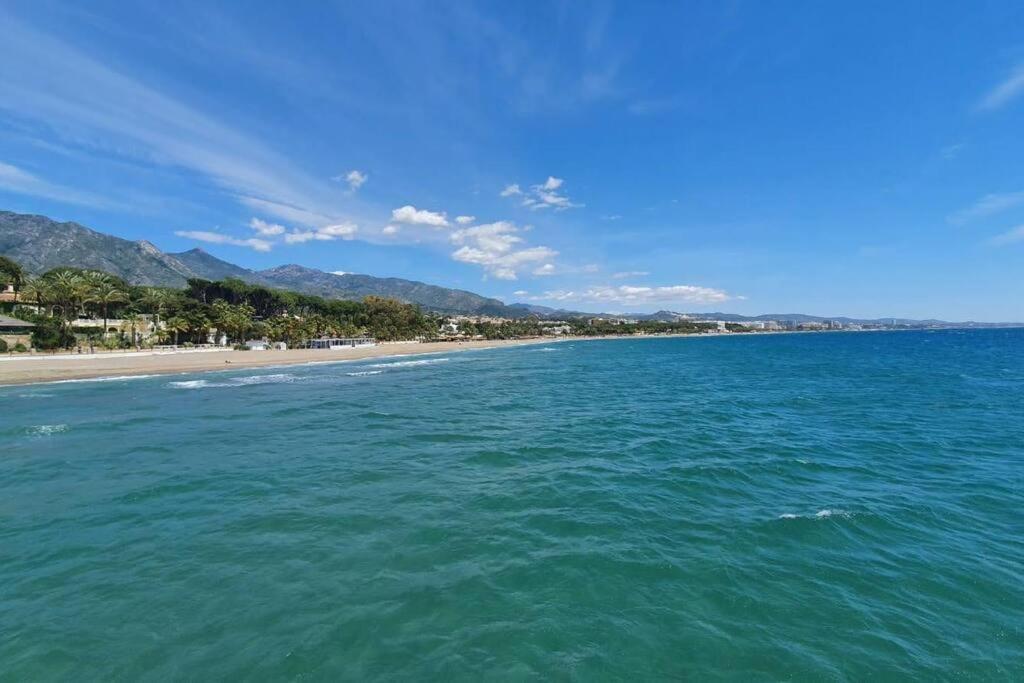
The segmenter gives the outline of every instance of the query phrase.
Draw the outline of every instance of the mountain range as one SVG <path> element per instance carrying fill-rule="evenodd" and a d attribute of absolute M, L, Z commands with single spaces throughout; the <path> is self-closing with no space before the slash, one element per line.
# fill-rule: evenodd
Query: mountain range
<path fill-rule="evenodd" d="M 828 318 L 801 314 L 768 314 L 752 316 L 724 313 L 682 313 L 664 310 L 649 314 L 593 314 L 522 303 L 510 304 L 467 291 L 398 278 L 383 278 L 353 273 L 337 274 L 293 264 L 258 271 L 248 269 L 217 258 L 199 248 L 177 253 L 165 253 L 148 241 L 132 241 L 96 231 L 74 222 L 58 222 L 44 216 L 0 211 L 0 254 L 16 261 L 35 276 L 62 265 L 99 270 L 114 274 L 133 284 L 182 288 L 189 278 L 219 280 L 231 277 L 251 283 L 331 298 L 358 300 L 369 295 L 384 296 L 419 305 L 426 310 L 443 313 L 522 318 L 530 316 L 557 318 L 586 316 L 623 317 L 640 320 L 675 321 L 686 319 L 738 322 L 762 320 L 813 322 L 832 320 L 846 324 L 934 326 L 967 326 L 975 323 L 949 323 L 937 320 Z"/>
<path fill-rule="evenodd" d="M 330 298 L 357 300 L 369 295 L 392 297 L 436 312 L 513 317 L 525 317 L 529 312 L 471 292 L 397 278 L 384 278 L 348 273 L 340 275 L 292 264 L 259 271 L 250 270 L 217 258 L 199 248 L 179 253 L 165 253 L 148 241 L 131 241 L 96 231 L 74 222 L 58 222 L 43 216 L 0 211 L 0 254 L 15 260 L 36 276 L 60 265 L 99 270 L 115 274 L 133 284 L 182 288 L 189 278 L 219 280 L 230 277 L 257 284 Z"/>

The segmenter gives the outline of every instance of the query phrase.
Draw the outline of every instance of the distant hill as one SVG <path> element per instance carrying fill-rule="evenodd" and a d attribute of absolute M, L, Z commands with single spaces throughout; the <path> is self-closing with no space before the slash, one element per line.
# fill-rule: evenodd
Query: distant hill
<path fill-rule="evenodd" d="M 131 241 L 95 231 L 74 222 L 58 222 L 43 216 L 0 211 L 0 254 L 16 260 L 31 273 L 37 275 L 62 265 L 107 271 L 134 284 L 156 286 L 183 287 L 189 277 L 216 280 L 232 277 L 253 283 L 331 298 L 359 300 L 368 295 L 391 297 L 437 312 L 514 317 L 525 317 L 528 313 L 518 308 L 509 307 L 499 300 L 462 290 L 452 289 L 409 280 L 354 274 L 338 275 L 296 265 L 286 265 L 262 271 L 253 271 L 217 258 L 198 248 L 179 253 L 164 253 L 148 241 Z"/>
<path fill-rule="evenodd" d="M 607 314 L 587 313 L 524 303 L 505 304 L 500 300 L 465 291 L 397 278 L 382 278 L 351 273 L 340 275 L 292 264 L 256 272 L 217 258 L 199 248 L 179 253 L 165 253 L 147 241 L 132 241 L 99 232 L 74 222 L 58 222 L 44 216 L 0 211 L 0 255 L 14 259 L 35 276 L 62 265 L 106 271 L 137 285 L 183 287 L 189 277 L 216 280 L 232 277 L 256 284 L 331 298 L 358 300 L 368 295 L 384 296 L 419 305 L 427 310 L 444 313 L 521 318 L 532 316 L 551 319 L 582 317 L 624 318 L 653 321 L 702 320 L 747 321 L 768 320 L 800 322 L 819 322 L 831 320 L 846 324 L 936 326 L 985 326 L 1013 324 L 952 323 L 936 320 L 830 318 L 800 314 L 768 314 L 752 316 L 724 313 L 686 313 L 664 310 L 649 314 Z"/>
<path fill-rule="evenodd" d="M 254 283 L 264 283 L 263 279 L 256 272 L 216 258 L 199 247 L 185 252 L 168 254 L 187 267 L 191 273 L 188 277 L 197 277 L 209 280 L 222 280 L 226 278 L 235 278 Z"/>
<path fill-rule="evenodd" d="M 173 256 L 162 252 L 149 242 L 143 241 L 134 242 L 97 232 L 74 222 L 57 222 L 45 217 L 0 211 L 0 254 L 15 260 L 31 273 L 38 274 L 59 266 L 72 266 L 106 271 L 117 275 L 134 284 L 168 286 L 181 286 L 187 278 L 194 276 L 188 267 Z"/>
<path fill-rule="evenodd" d="M 348 273 L 340 275 L 292 264 L 257 272 L 259 277 L 275 287 L 309 293 L 328 298 L 359 299 L 369 295 L 390 297 L 418 304 L 429 310 L 456 313 L 468 313 L 482 315 L 521 315 L 519 311 L 511 310 L 500 300 L 484 297 L 468 291 L 453 289 L 397 278 L 384 278 Z"/>

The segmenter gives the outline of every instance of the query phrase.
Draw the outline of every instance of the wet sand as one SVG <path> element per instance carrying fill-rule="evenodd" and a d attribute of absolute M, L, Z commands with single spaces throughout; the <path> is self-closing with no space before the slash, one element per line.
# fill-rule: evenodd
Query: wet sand
<path fill-rule="evenodd" d="M 469 350 L 543 343 L 557 343 L 558 339 L 538 339 L 386 344 L 370 347 L 335 350 L 239 351 L 232 350 L 214 351 L 147 352 L 118 354 L 31 356 L 0 356 L 0 385 L 11 385 L 108 377 L 173 374 L 242 368 L 268 367 L 323 362 L 333 362 L 390 356 L 459 352 Z"/>

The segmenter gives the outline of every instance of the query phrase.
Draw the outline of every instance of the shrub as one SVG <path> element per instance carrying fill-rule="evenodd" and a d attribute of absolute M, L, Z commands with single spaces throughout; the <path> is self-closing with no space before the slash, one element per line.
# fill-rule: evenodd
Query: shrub
<path fill-rule="evenodd" d="M 28 351 L 24 344 L 19 341 L 14 347 L 14 352 L 19 353 L 24 353 Z"/>
<path fill-rule="evenodd" d="M 1 339 L 0 340 L 0 353 L 4 353 L 8 352 L 8 344 L 5 340 Z"/>
<path fill-rule="evenodd" d="M 33 330 L 31 336 L 32 344 L 35 348 L 43 350 L 62 349 L 72 348 L 76 343 L 76 337 L 65 328 L 58 320 L 50 318 L 42 318 L 37 321 L 36 326 Z"/>

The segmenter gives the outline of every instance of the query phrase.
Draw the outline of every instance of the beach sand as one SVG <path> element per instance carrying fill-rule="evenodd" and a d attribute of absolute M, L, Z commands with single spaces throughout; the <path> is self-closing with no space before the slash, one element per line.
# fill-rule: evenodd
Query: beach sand
<path fill-rule="evenodd" d="M 259 367 L 267 367 L 324 362 L 333 362 L 389 356 L 457 352 L 469 350 L 542 343 L 555 343 L 557 339 L 541 339 L 385 344 L 369 347 L 338 350 L 238 351 L 231 350 L 195 352 L 137 353 L 82 355 L 66 354 L 50 356 L 7 356 L 0 358 L 0 385 L 12 385 L 108 377 L 171 374 Z"/>

